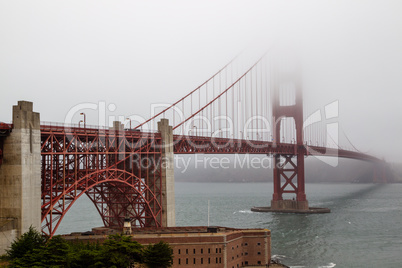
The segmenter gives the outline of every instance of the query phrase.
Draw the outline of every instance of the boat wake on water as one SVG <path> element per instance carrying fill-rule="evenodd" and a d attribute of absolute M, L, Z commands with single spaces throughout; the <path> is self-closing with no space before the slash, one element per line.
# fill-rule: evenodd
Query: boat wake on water
<path fill-rule="evenodd" d="M 237 212 L 239 213 L 254 213 L 250 210 L 241 210 L 239 211 Z M 234 213 L 236 213 L 235 211 Z"/>
<path fill-rule="evenodd" d="M 334 263 L 329 263 L 329 264 L 322 266 L 318 266 L 318 268 L 332 268 L 336 266 L 336 264 Z M 290 268 L 308 268 L 305 266 L 290 266 Z"/>
<path fill-rule="evenodd" d="M 336 266 L 336 264 L 334 263 L 330 263 L 324 266 L 320 266 L 317 268 L 331 268 Z"/>

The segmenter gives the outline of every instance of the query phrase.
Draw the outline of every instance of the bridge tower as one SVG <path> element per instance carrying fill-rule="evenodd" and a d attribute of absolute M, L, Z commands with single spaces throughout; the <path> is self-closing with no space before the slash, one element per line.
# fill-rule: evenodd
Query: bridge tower
<path fill-rule="evenodd" d="M 158 123 L 158 131 L 161 135 L 162 139 L 162 161 L 161 165 L 162 191 L 162 227 L 175 227 L 175 200 L 174 177 L 174 158 L 173 137 L 173 133 L 172 126 L 169 125 L 168 119 L 161 119 Z"/>
<path fill-rule="evenodd" d="M 33 102 L 19 101 L 17 105 L 13 106 L 13 127 L 9 136 L 3 138 L 4 159 L 0 167 L 0 219 L 1 223 L 0 230 L 2 234 L 0 240 L 0 254 L 4 254 L 4 249 L 11 245 L 12 241 L 27 231 L 31 225 L 37 230 L 41 230 L 41 171 L 40 122 L 40 118 L 39 113 L 33 112 Z"/>
<path fill-rule="evenodd" d="M 286 118 L 293 118 L 296 136 L 294 150 L 294 154 L 273 154 L 274 164 L 274 175 L 273 177 L 274 191 L 271 203 L 271 210 L 294 210 L 307 211 L 309 207 L 305 192 L 305 177 L 304 162 L 305 148 L 303 142 L 303 100 L 299 75 L 296 69 L 290 72 L 284 71 L 280 71 L 275 75 L 274 86 L 272 94 L 272 109 L 274 146 L 280 146 L 281 140 L 281 132 L 282 128 L 281 121 Z M 292 90 L 290 94 L 294 99 L 293 104 L 281 105 L 281 95 L 285 87 Z M 283 194 L 295 194 L 295 198 L 286 200 L 284 199 Z"/>

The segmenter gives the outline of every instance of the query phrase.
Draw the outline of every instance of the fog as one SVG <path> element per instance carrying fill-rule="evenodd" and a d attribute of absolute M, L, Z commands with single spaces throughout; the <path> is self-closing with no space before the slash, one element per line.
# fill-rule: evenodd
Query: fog
<path fill-rule="evenodd" d="M 80 103 L 98 103 L 114 104 L 116 108 L 107 115 L 124 116 L 138 114 L 144 117 L 149 116 L 151 103 L 173 103 L 203 82 L 241 51 L 258 47 L 268 47 L 286 43 L 296 48 L 302 60 L 305 113 L 324 108 L 327 103 L 339 101 L 339 126 L 358 149 L 393 162 L 402 162 L 401 150 L 402 114 L 400 106 L 402 94 L 402 2 L 398 1 L 118 1 L 12 1 L 0 0 L 0 121 L 11 122 L 11 110 L 18 100 L 34 101 L 34 110 L 40 112 L 42 121 L 63 122 L 70 109 Z M 88 123 L 97 125 L 97 116 L 88 114 Z"/>

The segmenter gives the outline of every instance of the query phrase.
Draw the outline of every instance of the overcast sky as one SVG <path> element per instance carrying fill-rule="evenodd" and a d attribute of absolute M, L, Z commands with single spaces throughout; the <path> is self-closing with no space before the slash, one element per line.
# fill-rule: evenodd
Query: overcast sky
<path fill-rule="evenodd" d="M 207 1 L 36 1 L 0 0 L 0 121 L 10 122 L 12 106 L 19 100 L 33 101 L 35 111 L 40 112 L 42 121 L 63 122 L 69 110 L 78 104 L 87 102 L 97 104 L 101 101 L 115 105 L 116 110 L 109 113 L 114 116 L 139 114 L 147 117 L 151 103 L 174 102 L 208 78 L 243 49 L 258 44 L 263 46 L 283 42 L 295 44 L 300 51 L 303 61 L 304 87 L 310 90 L 305 95 L 306 110 L 314 111 L 334 101 L 339 100 L 339 124 L 356 147 L 391 161 L 402 161 L 401 151 L 402 113 L 401 109 L 402 81 L 402 1 Z M 96 125 L 96 120 L 89 114 L 87 121 Z"/>

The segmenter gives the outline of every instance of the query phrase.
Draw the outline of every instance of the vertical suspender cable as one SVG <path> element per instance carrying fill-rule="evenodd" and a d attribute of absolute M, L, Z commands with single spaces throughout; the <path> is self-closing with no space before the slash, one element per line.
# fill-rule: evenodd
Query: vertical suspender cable
<path fill-rule="evenodd" d="M 260 101 L 260 108 L 259 113 L 262 119 L 261 122 L 261 132 L 260 130 L 261 139 L 264 140 L 264 135 L 265 131 L 264 128 L 265 124 L 264 115 L 264 105 L 263 107 L 264 94 L 263 79 L 263 67 L 264 69 L 263 63 L 261 63 L 260 70 L 260 96 L 261 94 Z"/>
<path fill-rule="evenodd" d="M 250 99 L 250 112 L 251 126 L 252 130 L 254 128 L 253 115 L 253 83 L 253 68 L 250 72 L 250 89 L 251 94 Z M 251 131 L 250 139 L 253 140 L 254 129 L 252 133 Z"/>
<path fill-rule="evenodd" d="M 237 82 L 234 86 L 233 84 L 232 93 L 232 117 L 233 127 L 232 131 L 233 139 L 235 139 L 236 135 L 236 128 L 237 126 L 235 120 L 234 122 L 234 118 L 238 118 L 234 115 L 235 112 L 234 105 L 236 102 L 236 90 Z M 233 77 L 236 75 L 236 71 L 234 66 L 232 66 L 230 80 L 231 78 L 230 84 L 232 84 L 234 80 L 233 81 Z"/>
<path fill-rule="evenodd" d="M 226 139 L 228 135 L 227 129 L 228 125 L 228 102 L 227 100 L 228 94 L 226 91 L 225 95 L 226 99 L 226 108 L 225 106 L 226 110 L 225 118 L 226 124 L 226 129 L 225 134 L 226 132 Z M 225 88 L 227 88 L 227 68 L 225 71 Z"/>
<path fill-rule="evenodd" d="M 258 134 L 259 136 L 258 121 L 258 64 L 256 67 L 256 76 L 255 74 L 256 83 L 255 81 L 256 87 L 256 125 L 257 131 L 256 135 L 257 135 L 256 139 L 258 140 L 259 139 Z"/>
<path fill-rule="evenodd" d="M 211 117 L 212 123 L 212 128 L 211 132 L 213 132 L 214 134 L 215 130 L 215 119 L 214 121 L 215 117 L 214 119 L 215 115 L 215 110 L 214 108 L 215 104 L 214 102 L 211 106 L 212 112 L 212 119 Z M 215 79 L 213 79 L 213 93 L 212 97 L 214 100 L 215 96 Z M 212 133 L 211 134 L 212 136 Z"/>

